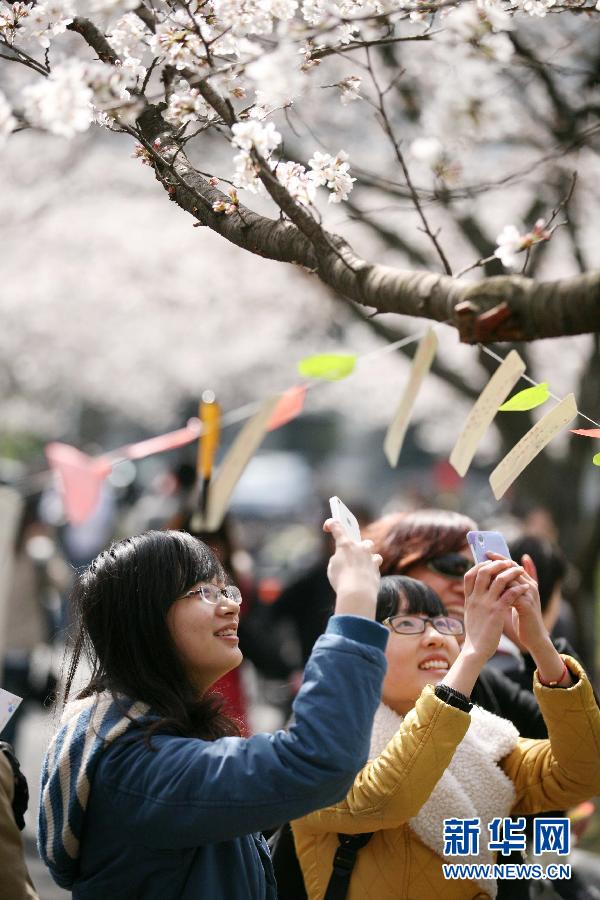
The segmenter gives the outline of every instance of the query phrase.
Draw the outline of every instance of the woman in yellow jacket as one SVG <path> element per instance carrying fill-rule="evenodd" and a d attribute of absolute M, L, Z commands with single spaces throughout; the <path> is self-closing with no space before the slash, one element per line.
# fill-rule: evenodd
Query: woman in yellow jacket
<path fill-rule="evenodd" d="M 465 575 L 465 639 L 461 648 L 456 638 L 463 633 L 463 621 L 447 615 L 437 595 L 427 586 L 399 575 L 382 579 L 377 616 L 391 631 L 386 653 L 388 665 L 380 707 L 375 717 L 369 761 L 342 802 L 291 823 L 309 900 L 321 900 L 325 895 L 340 834 L 374 833 L 368 844 L 358 853 L 346 900 L 484 900 L 497 894 L 491 864 L 502 861 L 487 846 L 491 836 L 487 825 L 494 819 L 566 808 L 600 792 L 600 714 L 585 672 L 571 657 L 558 655 L 543 625 L 536 582 L 515 562 L 497 556 L 474 567 Z M 521 739 L 513 724 L 469 703 L 469 694 L 482 667 L 497 648 L 506 611 L 511 606 L 520 639 L 536 661 L 535 693 L 548 727 L 549 740 Z M 444 819 L 479 819 L 481 824 L 478 850 L 466 856 L 444 856 Z M 442 863 L 480 863 L 491 867 L 477 871 L 477 880 L 445 880 Z"/>

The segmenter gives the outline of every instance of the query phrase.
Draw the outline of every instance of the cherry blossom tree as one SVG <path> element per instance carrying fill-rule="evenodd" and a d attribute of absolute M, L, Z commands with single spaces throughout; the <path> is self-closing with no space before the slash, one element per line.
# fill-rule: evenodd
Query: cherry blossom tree
<path fill-rule="evenodd" d="M 4 137 L 29 127 L 70 138 L 94 125 L 135 138 L 138 157 L 152 168 L 170 198 L 198 221 L 249 252 L 308 268 L 339 295 L 369 309 L 452 322 L 464 341 L 523 340 L 596 331 L 600 323 L 599 272 L 587 271 L 576 232 L 594 205 L 584 184 L 575 188 L 573 170 L 590 175 L 598 134 L 594 88 L 598 72 L 597 42 L 593 37 L 600 10 L 588 0 L 480 0 L 458 3 L 439 0 L 178 0 L 139 4 L 136 0 L 43 0 L 33 3 L 0 2 L 0 39 L 3 61 L 12 65 L 0 97 L 0 134 Z M 403 248 L 413 268 L 389 267 L 359 256 L 346 238 L 327 227 L 332 210 L 342 206 Z M 560 227 L 568 235 L 570 260 L 549 280 L 536 279 L 536 263 Z M 518 221 L 498 222 L 493 209 L 499 193 L 519 187 Z M 449 222 L 457 223 L 472 253 L 459 253 L 447 236 Z"/>
<path fill-rule="evenodd" d="M 346 313 L 387 341 L 403 336 L 408 316 L 449 323 L 465 343 L 515 342 L 528 363 L 539 361 L 537 338 L 595 334 L 578 347 L 579 407 L 592 413 L 600 384 L 600 273 L 594 269 L 599 191 L 597 168 L 600 55 L 597 38 L 600 4 L 590 0 L 215 0 L 43 0 L 29 3 L 0 0 L 0 142 L 24 140 L 26 131 L 46 132 L 69 141 L 95 129 L 146 166 L 147 175 L 194 223 L 199 246 L 207 229 L 251 254 L 294 266 L 325 289 L 313 292 L 303 314 L 309 319 L 322 314 L 327 289 L 346 305 Z M 534 502 L 544 499 L 553 484 L 553 507 L 568 543 L 578 549 L 589 591 L 598 554 L 600 518 L 582 516 L 589 447 L 573 439 L 563 458 L 540 454 L 521 489 Z M 433 370 L 466 401 L 477 395 L 477 383 L 448 358 L 437 359 Z M 527 414 L 500 419 L 502 446 L 507 450 L 532 422 Z M 491 371 L 496 364 L 481 351 L 481 372 Z"/>

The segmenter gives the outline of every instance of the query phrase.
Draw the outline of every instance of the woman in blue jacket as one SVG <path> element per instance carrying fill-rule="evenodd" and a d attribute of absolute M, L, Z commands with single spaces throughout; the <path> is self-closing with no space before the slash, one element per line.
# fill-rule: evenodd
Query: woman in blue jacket
<path fill-rule="evenodd" d="M 335 614 L 315 647 L 294 705 L 295 723 L 288 731 L 240 738 L 235 723 L 223 714 L 210 686 L 242 660 L 236 637 L 240 599 L 213 553 L 201 542 L 181 532 L 150 532 L 115 543 L 98 557 L 79 578 L 73 596 L 80 627 L 67 679 L 66 701 L 82 650 L 92 666 L 89 684 L 64 709 L 60 725 L 44 760 L 39 830 L 39 849 L 56 882 L 82 900 L 274 900 L 276 889 L 268 849 L 260 832 L 342 799 L 367 758 L 371 726 L 384 674 L 387 630 L 374 621 L 381 557 L 372 554 L 370 542 L 350 542 L 339 524 L 328 520 L 325 526 L 337 543 L 328 571 L 337 596 Z"/>

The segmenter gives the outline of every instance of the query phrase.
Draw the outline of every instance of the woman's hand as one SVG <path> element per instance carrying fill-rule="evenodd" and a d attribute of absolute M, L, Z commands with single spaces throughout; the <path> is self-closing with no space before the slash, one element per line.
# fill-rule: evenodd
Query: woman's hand
<path fill-rule="evenodd" d="M 329 562 L 327 572 L 329 580 L 336 593 L 335 613 L 357 615 L 373 619 L 375 615 L 380 578 L 379 568 L 382 562 L 382 556 L 372 553 L 373 542 L 368 540 L 358 543 L 349 538 L 343 526 L 334 519 L 326 519 L 323 529 L 335 538 L 335 551 Z"/>
<path fill-rule="evenodd" d="M 524 569 L 513 561 L 494 554 L 495 559 L 478 564 L 467 572 L 464 579 L 465 593 L 465 628 L 466 636 L 463 648 L 465 652 L 487 661 L 496 651 L 503 628 L 506 611 L 516 603 L 530 587 L 522 580 L 525 575 Z"/>
<path fill-rule="evenodd" d="M 533 576 L 527 572 L 527 568 L 522 566 L 519 581 L 524 589 L 512 605 L 512 623 L 515 634 L 524 651 L 534 655 L 535 651 L 543 647 L 549 639 L 548 633 L 543 620 L 537 582 Z M 506 559 L 499 554 L 489 552 L 488 557 L 494 561 L 500 561 Z"/>
<path fill-rule="evenodd" d="M 512 604 L 512 624 L 519 643 L 523 649 L 531 654 L 537 666 L 540 679 L 545 683 L 560 682 L 560 687 L 569 687 L 573 681 L 561 658 L 551 640 L 543 619 L 537 582 L 526 565 L 523 569 L 518 583 L 524 588 Z M 498 554 L 490 553 L 489 558 L 498 561 L 505 559 Z"/>

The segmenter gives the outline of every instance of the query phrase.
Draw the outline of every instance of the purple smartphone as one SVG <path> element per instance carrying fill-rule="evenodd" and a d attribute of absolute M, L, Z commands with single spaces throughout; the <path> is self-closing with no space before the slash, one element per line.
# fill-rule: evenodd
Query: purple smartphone
<path fill-rule="evenodd" d="M 510 553 L 504 537 L 500 532 L 492 531 L 469 531 L 467 534 L 467 539 L 476 563 L 488 561 L 487 553 L 492 552 L 500 554 L 510 559 Z"/>

